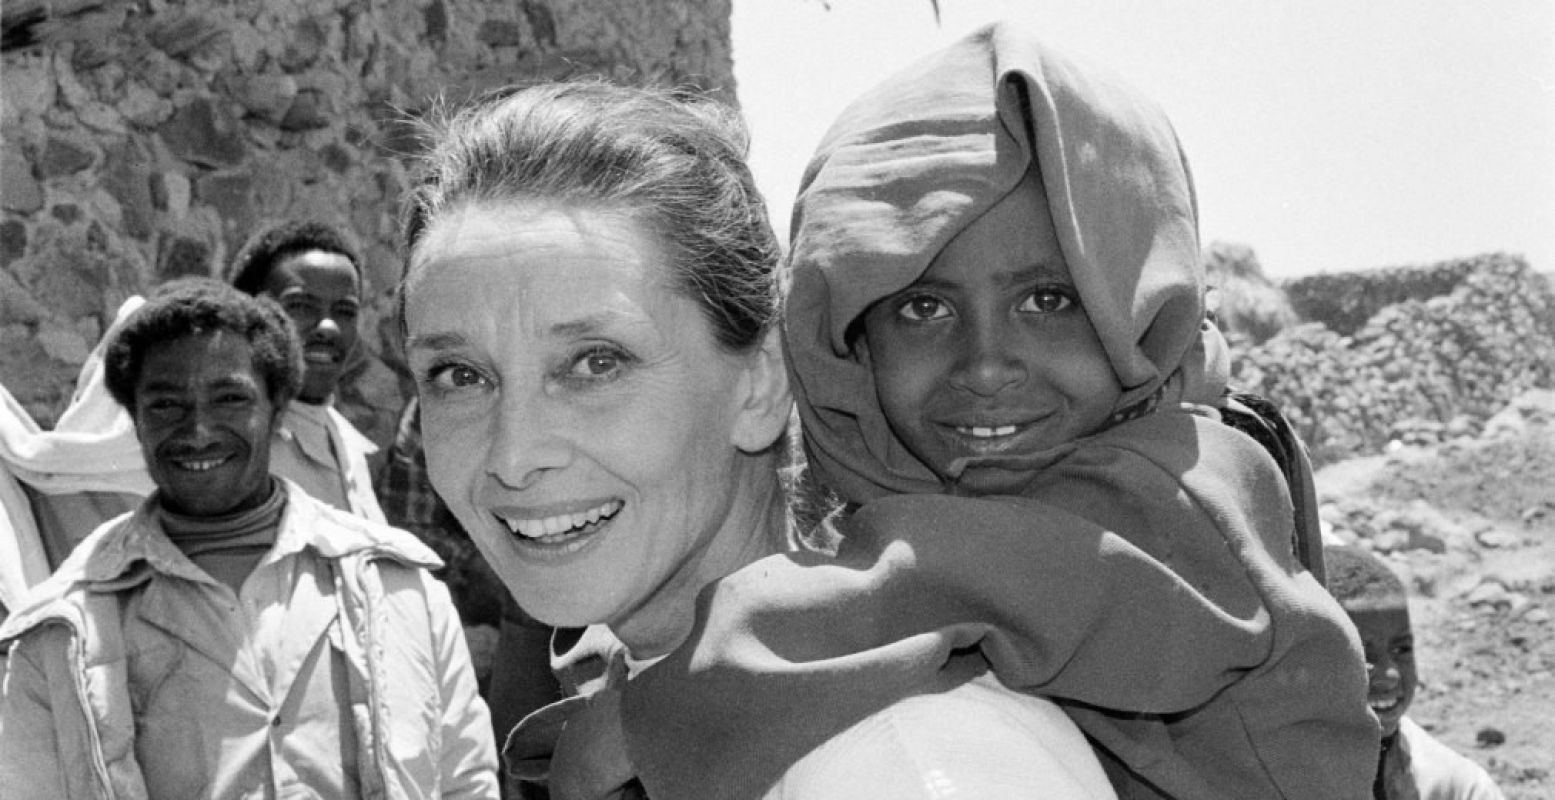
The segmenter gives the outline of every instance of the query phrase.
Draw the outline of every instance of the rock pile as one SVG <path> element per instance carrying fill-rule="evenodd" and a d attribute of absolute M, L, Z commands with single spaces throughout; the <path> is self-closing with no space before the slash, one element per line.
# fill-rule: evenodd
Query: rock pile
<path fill-rule="evenodd" d="M 1527 389 L 1555 387 L 1555 290 L 1545 276 L 1530 269 L 1519 256 L 1472 259 L 1475 267 L 1452 292 L 1422 300 L 1412 299 L 1382 308 L 1352 336 L 1342 336 L 1320 323 L 1308 322 L 1289 328 L 1264 343 L 1233 353 L 1233 384 L 1276 401 L 1284 409 L 1320 464 L 1354 456 L 1381 452 L 1390 442 L 1423 443 L 1471 435 L 1482 421 Z"/>

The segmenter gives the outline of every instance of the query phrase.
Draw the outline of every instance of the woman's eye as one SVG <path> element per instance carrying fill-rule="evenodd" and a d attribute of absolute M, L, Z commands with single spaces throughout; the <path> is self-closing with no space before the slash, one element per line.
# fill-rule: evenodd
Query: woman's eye
<path fill-rule="evenodd" d="M 625 355 L 612 349 L 599 348 L 587 351 L 573 362 L 568 373 L 569 377 L 588 379 L 596 379 L 613 377 L 622 369 L 626 361 Z"/>
<path fill-rule="evenodd" d="M 898 312 L 904 318 L 915 321 L 925 321 L 949 316 L 949 309 L 942 301 L 931 295 L 918 295 L 907 298 L 901 305 Z"/>
<path fill-rule="evenodd" d="M 480 385 L 485 382 L 484 376 L 477 370 L 467 365 L 459 364 L 447 364 L 433 367 L 428 373 L 426 382 L 435 389 L 443 391 L 451 391 Z"/>
<path fill-rule="evenodd" d="M 1072 307 L 1076 302 L 1071 293 L 1066 290 L 1043 288 L 1034 291 L 1021 303 L 1020 310 L 1045 314 L 1063 311 Z"/>

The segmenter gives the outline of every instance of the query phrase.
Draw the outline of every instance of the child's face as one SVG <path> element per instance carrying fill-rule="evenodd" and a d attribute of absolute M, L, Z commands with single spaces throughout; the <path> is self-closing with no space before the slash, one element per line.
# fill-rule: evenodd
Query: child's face
<path fill-rule="evenodd" d="M 1394 734 L 1416 691 L 1417 679 L 1410 620 L 1407 608 L 1402 602 L 1346 608 L 1359 633 L 1368 669 L 1370 707 L 1380 720 L 1385 736 Z"/>
<path fill-rule="evenodd" d="M 1079 297 L 1059 246 L 1047 202 L 1036 176 L 1028 176 L 1017 189 L 962 231 L 945 247 L 915 284 L 872 305 L 864 317 L 864 349 L 887 421 L 909 450 L 951 486 L 948 467 L 960 457 L 1015 456 L 1036 453 L 1095 431 L 1111 414 L 1122 390 Z M 1032 477 L 1002 469 L 967 469 L 952 488 L 970 494 L 1014 493 Z"/>

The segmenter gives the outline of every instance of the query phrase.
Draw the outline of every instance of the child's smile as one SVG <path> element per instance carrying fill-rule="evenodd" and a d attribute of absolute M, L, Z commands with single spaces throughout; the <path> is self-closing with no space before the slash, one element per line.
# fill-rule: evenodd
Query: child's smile
<path fill-rule="evenodd" d="M 998 480 L 984 481 L 953 473 L 952 465 L 965 458 L 1035 455 L 1096 431 L 1111 414 L 1123 390 L 1083 305 L 1061 250 L 1039 179 L 1034 173 L 949 242 L 914 284 L 874 303 L 864 315 L 862 355 L 870 365 L 881 406 L 895 435 L 945 482 L 975 494 L 1013 492 L 1030 477 L 1006 473 Z"/>

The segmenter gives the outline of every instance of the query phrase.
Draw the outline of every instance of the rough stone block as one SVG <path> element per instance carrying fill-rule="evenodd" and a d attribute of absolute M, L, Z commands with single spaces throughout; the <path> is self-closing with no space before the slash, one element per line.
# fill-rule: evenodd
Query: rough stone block
<path fill-rule="evenodd" d="M 287 39 L 285 48 L 279 59 L 280 64 L 285 71 L 295 73 L 305 70 L 314 65 L 318 60 L 328 42 L 328 31 L 321 19 L 309 17 L 297 24 Z"/>
<path fill-rule="evenodd" d="M 316 90 L 300 90 L 280 122 L 280 128 L 289 131 L 301 131 L 318 129 L 327 127 L 335 114 L 335 109 L 326 95 Z"/>
<path fill-rule="evenodd" d="M 254 194 L 254 180 L 247 171 L 230 171 L 209 174 L 199 177 L 195 183 L 194 196 L 195 200 L 212 206 L 224 223 L 246 230 L 256 217 L 256 204 Z"/>
<path fill-rule="evenodd" d="M 37 334 L 36 340 L 44 352 L 50 359 L 66 364 L 78 366 L 84 363 L 92 346 L 75 328 L 52 325 L 44 325 Z"/>
<path fill-rule="evenodd" d="M 49 316 L 49 310 L 41 304 L 9 273 L 0 270 L 0 319 L 9 325 L 30 326 Z M 0 231 L 5 226 L 0 225 Z"/>
<path fill-rule="evenodd" d="M 65 225 L 72 225 L 81 220 L 85 215 L 77 204 L 71 203 L 59 203 L 50 208 L 50 215 Z"/>
<path fill-rule="evenodd" d="M 159 172 L 151 177 L 150 184 L 153 201 L 157 208 L 164 210 L 174 219 L 181 219 L 187 215 L 192 197 L 192 186 L 187 177 L 178 172 Z"/>
<path fill-rule="evenodd" d="M 26 225 L 17 220 L 6 220 L 0 223 L 0 266 L 8 266 L 13 262 L 25 255 L 28 238 Z"/>
<path fill-rule="evenodd" d="M 510 20 L 488 19 L 482 23 L 477 34 L 477 39 L 484 44 L 491 47 L 518 46 L 524 42 L 523 28 L 518 22 Z"/>
<path fill-rule="evenodd" d="M 159 243 L 156 276 L 157 281 L 161 282 L 179 277 L 189 276 L 212 277 L 212 254 L 210 245 L 204 241 L 184 235 L 164 233 Z"/>
<path fill-rule="evenodd" d="M 162 123 L 172 114 L 173 108 L 172 103 L 141 82 L 135 81 L 126 85 L 124 97 L 116 104 L 116 111 L 132 125 L 142 128 L 152 128 Z"/>
<path fill-rule="evenodd" d="M 170 119 L 158 128 L 158 132 L 172 154 L 189 162 L 212 168 L 238 166 L 246 158 L 248 149 L 239 123 L 209 98 L 201 97 L 192 100 L 175 112 Z"/>
<path fill-rule="evenodd" d="M 0 80 L 0 96 L 3 100 L 5 118 L 8 123 L 12 115 L 19 117 L 40 115 L 55 104 L 55 83 L 48 71 L 48 63 L 44 57 L 34 54 L 21 54 L 13 59 L 8 53 L 5 63 L 4 80 Z"/>
<path fill-rule="evenodd" d="M 70 175 L 86 169 L 92 165 L 94 158 L 92 150 L 78 143 L 56 136 L 50 136 L 37 165 L 39 176 L 45 179 Z"/>
<path fill-rule="evenodd" d="M 151 190 L 149 154 L 131 138 L 107 150 L 105 154 L 105 169 L 100 184 L 120 206 L 123 232 L 136 239 L 147 240 L 153 232 L 153 200 Z"/>
<path fill-rule="evenodd" d="M 272 123 L 280 123 L 292 106 L 299 90 L 294 76 L 283 74 L 249 76 L 233 81 L 233 87 L 238 101 L 250 115 L 267 120 Z"/>
<path fill-rule="evenodd" d="M 34 178 L 29 164 L 17 148 L 9 147 L 0 156 L 0 203 L 5 209 L 30 214 L 42 208 L 44 200 L 42 187 Z"/>

